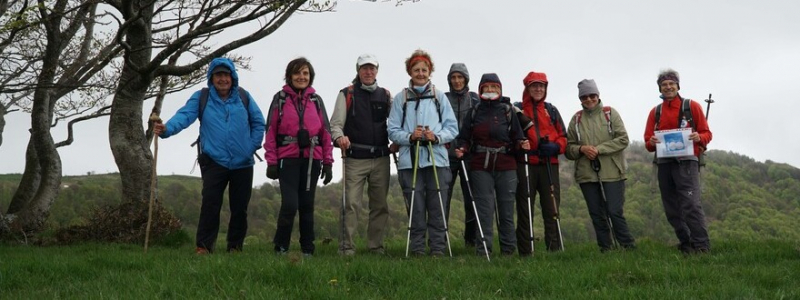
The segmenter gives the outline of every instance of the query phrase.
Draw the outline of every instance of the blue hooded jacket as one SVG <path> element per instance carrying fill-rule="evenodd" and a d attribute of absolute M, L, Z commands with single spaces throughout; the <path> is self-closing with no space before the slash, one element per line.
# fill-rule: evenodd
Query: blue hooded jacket
<path fill-rule="evenodd" d="M 201 150 L 217 163 L 231 170 L 253 166 L 255 162 L 253 156 L 256 151 L 261 148 L 261 144 L 265 131 L 265 121 L 262 113 L 255 100 L 247 93 L 249 104 L 246 108 L 239 95 L 238 74 L 232 61 L 226 58 L 215 58 L 209 65 L 207 74 L 209 93 L 200 128 L 200 144 Z M 178 133 L 192 124 L 198 117 L 201 91 L 197 90 L 165 125 L 166 129 L 159 137 L 167 138 Z M 224 66 L 230 69 L 232 81 L 231 90 L 225 102 L 220 98 L 212 82 L 212 70 L 219 66 Z"/>

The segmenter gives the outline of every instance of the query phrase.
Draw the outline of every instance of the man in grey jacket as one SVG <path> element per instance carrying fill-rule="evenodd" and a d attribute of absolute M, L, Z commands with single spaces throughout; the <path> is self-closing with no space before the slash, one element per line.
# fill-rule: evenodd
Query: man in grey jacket
<path fill-rule="evenodd" d="M 362 205 L 363 191 L 366 183 L 368 187 L 369 221 L 367 231 L 367 247 L 372 253 L 384 254 L 383 242 L 385 229 L 389 214 L 387 200 L 390 176 L 390 168 L 387 123 L 391 101 L 391 93 L 377 85 L 378 61 L 372 54 L 363 54 L 356 60 L 357 75 L 352 84 L 340 91 L 337 98 L 330 123 L 334 145 L 343 150 L 345 186 L 344 221 L 345 224 L 339 251 L 341 255 L 355 255 L 356 249 L 353 239 L 356 233 L 359 215 Z"/>
<path fill-rule="evenodd" d="M 480 101 L 479 95 L 469 90 L 469 73 L 465 64 L 461 63 L 453 63 L 448 74 L 448 80 L 450 91 L 446 93 L 454 112 L 458 125 L 458 129 L 461 130 L 462 124 L 469 114 L 473 107 L 477 106 Z M 461 164 L 461 160 L 469 161 L 469 154 L 465 154 L 465 157 L 459 158 L 456 155 L 454 150 L 462 145 L 451 144 L 448 149 L 448 153 L 452 175 L 452 180 L 449 185 L 448 198 L 446 206 L 447 216 L 449 221 L 450 204 L 452 199 L 454 184 L 457 178 L 461 173 L 460 179 L 465 215 L 464 220 L 465 224 L 464 235 L 465 245 L 473 248 L 476 244 L 476 235 L 477 225 L 474 211 L 471 203 L 473 201 L 468 189 L 468 184 Z M 465 164 L 467 171 L 469 171 L 469 164 Z"/>

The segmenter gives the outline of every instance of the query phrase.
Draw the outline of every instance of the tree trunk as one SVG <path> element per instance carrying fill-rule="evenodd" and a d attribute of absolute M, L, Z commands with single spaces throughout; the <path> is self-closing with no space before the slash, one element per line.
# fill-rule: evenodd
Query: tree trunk
<path fill-rule="evenodd" d="M 41 180 L 41 169 L 34 144 L 33 138 L 30 138 L 26 152 L 25 169 L 17 189 L 14 195 L 7 211 L 8 214 L 16 214 L 24 209 L 34 196 L 39 188 Z"/>
<path fill-rule="evenodd" d="M 0 145 L 1 147 L 3 142 L 3 138 L 4 128 L 6 123 L 5 118 L 7 111 L 4 105 L 0 104 Z"/>
<path fill-rule="evenodd" d="M 16 217 L 10 226 L 15 229 L 19 229 L 26 233 L 32 233 L 39 232 L 47 219 L 51 207 L 58 194 L 61 182 L 62 168 L 60 157 L 57 151 L 50 131 L 54 113 L 55 101 L 52 97 L 51 88 L 55 80 L 60 55 L 61 41 L 54 32 L 48 32 L 48 41 L 45 51 L 41 72 L 37 80 L 37 88 L 34 93 L 31 117 L 31 143 L 35 154 L 35 158 L 38 163 L 39 183 L 34 196 L 26 203 L 22 204 L 18 203 L 13 206 L 22 205 L 21 209 L 16 213 Z M 26 171 L 35 171 L 35 166 L 29 168 L 26 164 Z M 32 183 L 29 187 L 35 187 Z M 29 190 L 22 193 L 30 193 Z M 27 149 L 31 151 L 31 146 Z M 29 159 L 30 155 L 26 155 Z"/>
<path fill-rule="evenodd" d="M 152 43 L 151 24 L 153 8 L 153 3 L 141 10 L 141 19 L 132 23 L 125 35 L 126 42 L 134 48 L 128 51 L 120 77 L 120 82 L 113 100 L 109 124 L 109 132 L 110 146 L 120 173 L 121 178 L 123 203 L 133 201 L 144 201 L 149 198 L 152 157 L 145 135 L 142 116 L 143 100 L 153 77 L 153 70 L 145 71 L 137 69 L 150 63 L 152 52 L 151 47 Z"/>

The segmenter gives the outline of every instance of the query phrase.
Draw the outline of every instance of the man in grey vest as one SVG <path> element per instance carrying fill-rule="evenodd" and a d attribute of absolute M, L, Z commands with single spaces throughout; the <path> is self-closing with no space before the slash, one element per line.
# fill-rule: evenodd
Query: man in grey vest
<path fill-rule="evenodd" d="M 367 248 L 373 253 L 384 254 L 383 241 L 389 214 L 387 200 L 390 177 L 389 141 L 387 129 L 387 120 L 391 103 L 390 93 L 377 85 L 378 61 L 372 54 L 363 54 L 356 60 L 357 74 L 351 85 L 341 90 L 337 97 L 330 123 L 334 145 L 343 150 L 345 195 L 344 200 L 344 226 L 339 249 L 341 255 L 351 256 L 357 252 L 353 239 L 356 233 L 359 215 L 362 209 L 362 198 L 364 188 L 367 184 L 369 216 L 367 232 Z"/>

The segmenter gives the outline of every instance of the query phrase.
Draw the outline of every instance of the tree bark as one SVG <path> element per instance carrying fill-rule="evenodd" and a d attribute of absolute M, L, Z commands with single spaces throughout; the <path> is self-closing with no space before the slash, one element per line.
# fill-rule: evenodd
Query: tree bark
<path fill-rule="evenodd" d="M 35 147 L 32 137 L 29 141 L 26 152 L 25 162 L 26 162 L 24 171 L 18 187 L 9 206 L 7 213 L 10 214 L 16 214 L 21 211 L 27 205 L 37 192 L 41 181 L 41 169 Z"/>
<path fill-rule="evenodd" d="M 148 6 L 142 8 L 138 13 L 142 18 L 131 23 L 125 34 L 125 42 L 133 48 L 126 53 L 126 57 L 120 77 L 120 82 L 113 100 L 109 124 L 109 132 L 110 146 L 121 176 L 122 192 L 123 203 L 134 201 L 145 201 L 149 197 L 152 157 L 145 135 L 142 116 L 143 100 L 153 77 L 152 70 L 139 69 L 150 62 L 152 51 L 151 22 L 153 11 L 153 5 L 151 1 Z M 123 16 L 127 19 L 138 17 L 135 11 L 132 16 Z"/>
<path fill-rule="evenodd" d="M 4 128 L 6 123 L 5 118 L 7 111 L 4 105 L 0 104 L 0 145 L 1 147 L 3 142 L 3 138 Z"/>
<path fill-rule="evenodd" d="M 55 74 L 58 64 L 58 56 L 59 47 L 48 45 L 48 54 L 52 57 L 44 61 L 43 68 L 38 81 L 41 87 L 37 89 L 34 95 L 33 108 L 31 116 L 31 141 L 36 154 L 36 161 L 39 166 L 39 184 L 34 195 L 17 213 L 11 227 L 18 228 L 27 233 L 39 232 L 47 219 L 51 207 L 58 194 L 61 182 L 62 168 L 60 157 L 56 149 L 50 130 L 50 125 L 52 121 L 54 104 L 51 100 L 49 86 L 54 82 Z"/>

